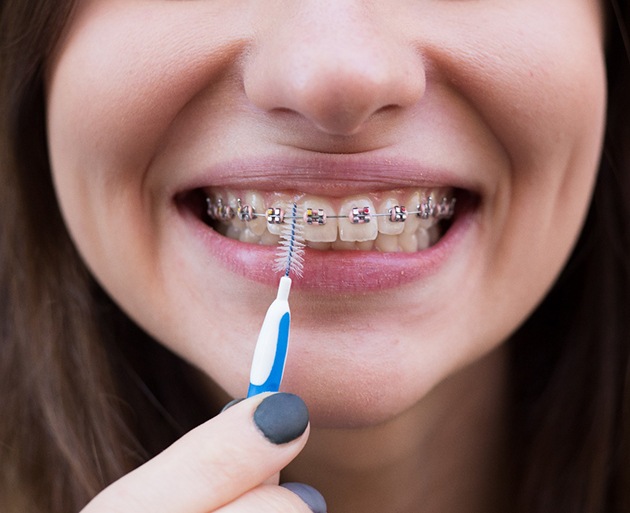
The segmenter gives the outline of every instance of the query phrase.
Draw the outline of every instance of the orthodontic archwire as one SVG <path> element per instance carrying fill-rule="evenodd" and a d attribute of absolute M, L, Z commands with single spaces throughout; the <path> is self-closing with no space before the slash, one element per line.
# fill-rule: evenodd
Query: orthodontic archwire
<path fill-rule="evenodd" d="M 303 215 L 299 216 L 295 213 L 287 214 L 281 207 L 274 207 L 266 208 L 264 213 L 259 213 L 250 205 L 243 205 L 239 197 L 236 207 L 225 203 L 218 197 L 214 203 L 208 196 L 206 199 L 207 213 L 209 217 L 215 220 L 228 221 L 235 217 L 246 222 L 261 218 L 265 218 L 268 224 L 283 224 L 287 220 L 296 222 L 300 220 L 309 225 L 325 225 L 327 219 L 349 219 L 351 223 L 358 224 L 369 223 L 372 218 L 385 217 L 392 222 L 405 222 L 410 215 L 416 215 L 423 219 L 434 218 L 439 220 L 452 218 L 457 198 L 443 196 L 440 202 L 434 201 L 431 195 L 425 200 L 417 205 L 414 210 L 407 210 L 406 206 L 396 205 L 388 209 L 386 213 L 373 213 L 369 206 L 359 207 L 352 207 L 348 215 L 327 215 L 323 209 L 305 207 Z"/>
<path fill-rule="evenodd" d="M 297 223 L 298 216 L 297 206 L 294 202 L 291 212 L 291 223 L 287 223 L 283 228 L 275 262 L 274 270 L 283 273 L 280 281 L 276 298 L 272 303 L 267 311 L 257 340 L 250 372 L 250 380 L 247 398 L 265 392 L 277 392 L 280 388 L 285 366 L 289 343 L 290 320 L 291 316 L 288 300 L 292 281 L 290 275 L 301 277 L 303 269 L 304 242 L 302 233 L 303 229 L 302 223 Z"/>

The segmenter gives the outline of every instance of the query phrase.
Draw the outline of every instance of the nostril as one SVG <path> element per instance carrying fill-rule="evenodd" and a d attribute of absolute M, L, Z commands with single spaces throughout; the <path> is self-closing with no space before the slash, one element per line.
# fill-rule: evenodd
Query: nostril
<path fill-rule="evenodd" d="M 392 111 L 394 111 L 400 108 L 400 106 L 394 104 L 390 104 L 382 107 L 381 108 L 376 110 L 374 114 L 383 114 L 388 113 Z"/>

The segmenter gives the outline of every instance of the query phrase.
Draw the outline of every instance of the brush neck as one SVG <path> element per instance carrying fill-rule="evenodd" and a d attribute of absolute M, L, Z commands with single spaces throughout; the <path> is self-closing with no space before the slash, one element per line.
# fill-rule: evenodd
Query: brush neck
<path fill-rule="evenodd" d="M 282 300 L 288 300 L 290 290 L 292 282 L 291 278 L 286 276 L 282 276 L 280 280 L 279 286 L 278 288 L 277 299 Z"/>

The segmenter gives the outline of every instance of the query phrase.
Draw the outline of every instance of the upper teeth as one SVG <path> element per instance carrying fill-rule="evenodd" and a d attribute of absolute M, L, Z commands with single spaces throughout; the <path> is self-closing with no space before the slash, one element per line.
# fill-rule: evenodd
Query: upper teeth
<path fill-rule="evenodd" d="M 349 218 L 352 223 L 359 224 L 369 222 L 374 217 L 384 217 L 391 222 L 403 222 L 407 220 L 408 215 L 416 215 L 423 219 L 433 218 L 438 219 L 447 219 L 453 216 L 456 199 L 443 196 L 440 203 L 435 203 L 431 195 L 426 200 L 415 206 L 415 210 L 407 211 L 407 206 L 395 205 L 383 213 L 373 213 L 369 204 L 361 208 L 353 206 L 347 215 L 327 215 L 323 209 L 307 206 L 303 215 L 299 216 L 309 225 L 314 224 L 321 225 L 326 224 L 328 218 L 341 219 Z M 293 219 L 291 215 L 286 215 L 284 209 L 277 207 L 266 208 L 264 214 L 258 213 L 252 205 L 243 205 L 239 197 L 236 207 L 227 204 L 219 197 L 214 203 L 211 198 L 206 198 L 207 206 L 207 213 L 213 220 L 229 221 L 236 216 L 242 221 L 248 222 L 263 216 L 271 224 L 281 224 L 287 219 Z"/>
<path fill-rule="evenodd" d="M 430 190 L 396 191 L 389 193 L 377 193 L 347 198 L 339 202 L 336 210 L 333 205 L 333 200 L 302 194 L 294 195 L 275 193 L 266 194 L 250 191 L 240 192 L 224 191 L 219 194 L 214 191 L 209 192 L 207 198 L 207 214 L 213 220 L 221 222 L 218 229 L 228 236 L 251 242 L 274 244 L 275 238 L 269 236 L 279 236 L 283 222 L 296 218 L 304 224 L 304 237 L 309 246 L 318 247 L 318 243 L 337 243 L 338 248 L 345 247 L 343 243 L 358 243 L 358 247 L 370 241 L 375 241 L 377 247 L 392 247 L 405 239 L 426 240 L 426 247 L 439 237 L 438 221 L 452 217 L 456 202 L 449 188 Z M 298 203 L 301 214 L 292 217 L 290 207 L 294 203 Z M 377 211 L 374 207 L 374 202 L 380 206 Z"/>

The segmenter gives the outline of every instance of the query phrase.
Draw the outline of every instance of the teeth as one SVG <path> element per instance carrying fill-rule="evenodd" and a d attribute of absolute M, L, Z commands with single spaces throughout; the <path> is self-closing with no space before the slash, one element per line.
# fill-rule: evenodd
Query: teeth
<path fill-rule="evenodd" d="M 413 233 L 422 225 L 420 224 L 427 221 L 429 222 L 433 222 L 432 217 L 424 221 L 418 214 L 410 214 L 404 224 L 403 231 L 406 233 Z M 409 211 L 416 212 L 421 209 L 418 208 L 421 204 L 424 199 L 423 195 L 419 192 L 415 191 L 409 196 L 407 205 Z"/>
<path fill-rule="evenodd" d="M 416 227 L 429 228 L 438 222 L 436 204 L 436 198 L 437 194 L 434 192 L 428 192 L 426 193 L 415 193 L 412 198 L 414 209 L 418 212 L 415 216 L 415 221 L 414 228 Z"/>
<path fill-rule="evenodd" d="M 416 252 L 418 249 L 418 238 L 416 233 L 402 233 L 398 238 L 398 243 L 401 250 L 405 252 Z"/>
<path fill-rule="evenodd" d="M 378 232 L 382 234 L 393 235 L 398 235 L 403 232 L 408 216 L 405 215 L 405 222 L 396 222 L 392 221 L 390 216 L 380 216 L 377 218 L 378 226 Z M 390 196 L 380 203 L 378 210 L 379 213 L 389 213 L 397 207 L 401 207 L 400 202 L 392 196 Z"/>
<path fill-rule="evenodd" d="M 399 252 L 399 236 L 395 235 L 390 235 L 379 233 L 379 235 L 375 241 L 375 246 L 377 250 L 384 252 Z"/>
<path fill-rule="evenodd" d="M 332 243 L 331 248 L 334 250 L 356 250 L 357 246 L 355 242 L 350 241 L 346 241 L 340 240 L 339 239 Z"/>
<path fill-rule="evenodd" d="M 268 203 L 266 226 L 267 230 L 273 234 L 278 236 L 282 233 L 283 223 L 279 220 L 288 212 L 290 212 L 294 200 L 293 196 L 287 194 L 277 193 L 270 199 L 272 203 Z M 273 213 L 269 212 L 271 208 L 275 211 Z M 271 218 L 272 222 L 268 222 Z"/>
<path fill-rule="evenodd" d="M 441 235 L 439 227 L 436 225 L 428 229 L 429 241 L 429 246 L 435 244 L 439 239 Z"/>
<path fill-rule="evenodd" d="M 242 243 L 243 242 L 258 244 L 260 241 L 262 236 L 261 235 L 257 235 L 247 228 L 245 228 L 240 231 L 239 239 Z"/>
<path fill-rule="evenodd" d="M 266 207 L 264 199 L 262 195 L 258 193 L 248 191 L 241 197 L 241 204 L 250 207 L 253 211 L 255 217 L 249 221 L 243 221 L 251 232 L 260 236 L 264 234 L 267 230 L 266 218 L 259 214 L 264 214 Z"/>
<path fill-rule="evenodd" d="M 338 220 L 334 218 L 330 218 L 329 214 L 334 212 L 332 204 L 330 202 L 318 197 L 305 196 L 303 200 L 304 207 L 303 211 L 306 213 L 307 209 L 313 209 L 313 214 L 310 218 L 311 224 L 304 222 L 304 236 L 305 240 L 313 242 L 333 242 L 337 240 L 338 224 Z M 324 224 L 319 223 L 323 220 L 316 217 L 320 208 L 326 216 Z"/>
<path fill-rule="evenodd" d="M 262 245 L 276 246 L 278 245 L 280 240 L 280 236 L 267 231 L 262 235 L 259 243 Z"/>
<path fill-rule="evenodd" d="M 294 202 L 298 204 L 301 224 L 306 245 L 317 250 L 352 250 L 392 252 L 414 252 L 424 250 L 437 242 L 442 234 L 441 219 L 449 219 L 453 214 L 455 201 L 450 189 L 403 190 L 350 197 L 340 201 L 305 194 L 265 193 L 254 191 L 208 191 L 208 216 L 215 221 L 214 228 L 227 237 L 248 243 L 277 246 L 282 229 L 291 218 L 291 210 Z"/>
<path fill-rule="evenodd" d="M 339 238 L 343 241 L 350 241 L 362 242 L 371 240 L 375 240 L 378 234 L 378 224 L 375 218 L 371 215 L 375 213 L 373 202 L 366 197 L 356 197 L 345 200 L 341 205 L 339 213 L 340 217 L 349 212 L 348 217 L 339 219 Z"/>
<path fill-rule="evenodd" d="M 225 232 L 226 237 L 235 239 L 239 240 L 241 231 L 236 227 L 230 224 Z"/>
<path fill-rule="evenodd" d="M 421 227 L 417 230 L 416 234 L 417 240 L 417 250 L 420 251 L 428 248 L 431 244 L 429 230 Z"/>
<path fill-rule="evenodd" d="M 319 242 L 307 241 L 307 246 L 314 249 L 321 250 L 327 250 L 331 249 L 332 243 L 328 242 Z"/>

